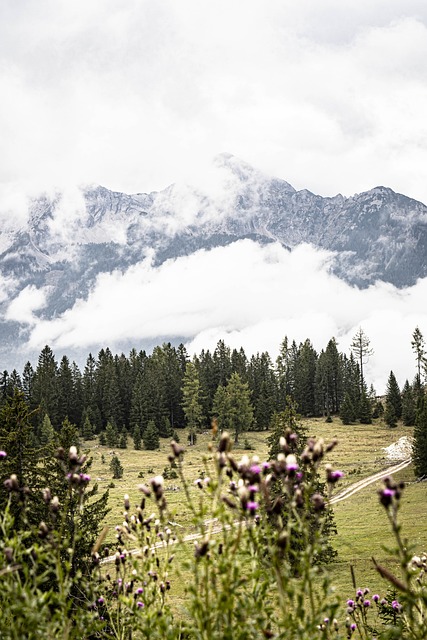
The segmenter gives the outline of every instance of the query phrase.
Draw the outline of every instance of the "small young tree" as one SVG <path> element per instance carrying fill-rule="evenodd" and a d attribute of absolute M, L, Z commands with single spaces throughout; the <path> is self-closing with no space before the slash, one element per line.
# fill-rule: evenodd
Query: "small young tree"
<path fill-rule="evenodd" d="M 113 479 L 120 479 L 123 475 L 123 467 L 117 455 L 114 454 L 111 460 L 110 465 L 110 469 L 113 475 Z"/>
<path fill-rule="evenodd" d="M 126 449 L 127 447 L 127 436 L 125 432 L 123 432 L 120 436 L 118 442 L 118 447 L 122 449 Z"/>
<path fill-rule="evenodd" d="M 143 434 L 143 441 L 145 449 L 150 450 L 154 450 L 159 449 L 160 443 L 159 434 L 154 421 L 150 420 L 148 423 L 146 428 Z"/>
<path fill-rule="evenodd" d="M 94 435 L 94 430 L 92 425 L 88 416 L 86 415 L 83 425 L 82 432 L 83 437 L 85 440 L 89 440 L 93 439 Z"/>
<path fill-rule="evenodd" d="M 141 449 L 142 441 L 142 436 L 141 429 L 139 425 L 135 425 L 134 430 L 133 428 L 132 436 L 134 444 L 134 448 L 135 450 L 139 450 Z"/>
<path fill-rule="evenodd" d="M 56 437 L 56 433 L 51 423 L 49 416 L 45 413 L 42 424 L 40 428 L 39 437 L 39 441 L 42 446 L 49 444 L 54 442 Z"/>
<path fill-rule="evenodd" d="M 117 430 L 114 425 L 110 422 L 108 422 L 106 426 L 105 434 L 107 446 L 112 447 L 113 447 L 117 446 L 118 442 L 118 434 Z"/>

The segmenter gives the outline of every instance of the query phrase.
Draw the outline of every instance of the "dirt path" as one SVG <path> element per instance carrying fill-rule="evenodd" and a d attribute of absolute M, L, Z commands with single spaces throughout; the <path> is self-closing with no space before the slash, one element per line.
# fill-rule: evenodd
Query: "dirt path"
<path fill-rule="evenodd" d="M 409 458 L 399 463 L 365 478 L 351 485 L 336 495 L 330 500 L 330 504 L 332 505 L 347 499 L 353 495 L 371 484 L 376 482 L 405 468 L 411 463 L 411 458 Z"/>
<path fill-rule="evenodd" d="M 330 500 L 329 504 L 333 505 L 349 498 L 359 491 L 374 483 L 407 467 L 411 462 L 411 457 L 405 460 L 354 483 L 339 493 Z M 198 533 L 188 534 L 188 535 L 180 540 L 184 542 L 191 542 L 202 538 L 205 534 Z M 104 564 L 114 562 L 115 555 L 102 559 L 100 564 Z M 221 526 L 213 526 L 211 533 L 216 534 L 221 532 L 222 528 Z M 152 549 L 159 548 L 166 546 L 166 542 L 159 542 L 151 547 Z M 132 555 L 136 555 L 140 553 L 140 549 L 135 549 L 129 552 Z M 176 539 L 174 543 L 179 542 Z M 170 540 L 169 545 L 170 547 L 171 542 Z"/>

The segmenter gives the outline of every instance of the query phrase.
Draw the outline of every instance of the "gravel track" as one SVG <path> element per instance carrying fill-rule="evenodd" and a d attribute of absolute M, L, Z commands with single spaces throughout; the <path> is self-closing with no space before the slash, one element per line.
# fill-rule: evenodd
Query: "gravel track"
<path fill-rule="evenodd" d="M 328 503 L 333 505 L 347 499 L 368 486 L 407 467 L 412 462 L 411 457 L 407 459 L 354 483 L 333 497 Z M 205 534 L 198 533 L 189 534 L 180 540 L 184 542 L 192 542 L 205 536 Z M 172 540 L 167 544 L 163 541 L 157 543 L 150 548 L 153 549 L 165 547 L 169 547 L 178 542 L 178 539 Z M 107 564 L 115 561 L 115 554 L 101 560 L 101 564 Z M 221 532 L 222 526 L 214 526 L 211 530 L 211 534 L 217 534 Z M 142 551 L 139 549 L 135 549 L 127 553 L 133 555 L 138 555 Z"/>

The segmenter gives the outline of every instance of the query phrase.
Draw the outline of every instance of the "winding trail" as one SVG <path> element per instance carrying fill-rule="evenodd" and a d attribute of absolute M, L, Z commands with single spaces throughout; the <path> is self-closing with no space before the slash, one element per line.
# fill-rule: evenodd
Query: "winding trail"
<path fill-rule="evenodd" d="M 330 506 L 347 499 L 368 486 L 388 476 L 398 472 L 407 467 L 413 461 L 410 457 L 398 463 L 388 467 L 374 474 L 352 484 L 333 497 L 329 502 Z M 204 537 L 205 534 L 197 533 L 185 535 L 180 542 L 191 542 Z M 101 564 L 106 564 L 114 562 L 116 555 L 111 555 L 101 560 Z M 165 540 L 152 545 L 151 549 L 166 547 Z M 216 534 L 221 532 L 222 526 L 214 526 L 211 531 L 211 534 Z M 142 550 L 138 548 L 127 552 L 131 555 L 138 555 Z M 179 539 L 171 539 L 167 546 L 178 543 Z"/>
<path fill-rule="evenodd" d="M 333 497 L 328 503 L 332 505 L 347 499 L 359 491 L 373 483 L 397 472 L 408 466 L 412 462 L 411 458 L 407 458 L 407 459 L 395 465 L 389 467 L 366 478 L 354 483 Z"/>

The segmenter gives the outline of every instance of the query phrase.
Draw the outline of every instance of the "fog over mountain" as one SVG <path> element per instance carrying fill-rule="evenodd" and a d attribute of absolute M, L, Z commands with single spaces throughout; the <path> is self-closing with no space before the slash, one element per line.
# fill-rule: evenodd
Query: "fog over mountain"
<path fill-rule="evenodd" d="M 359 324 L 369 335 L 376 353 L 371 362 L 372 377 L 381 386 L 391 367 L 400 376 L 412 376 L 411 334 L 416 325 L 427 327 L 425 296 L 427 285 L 427 206 L 382 185 L 348 198 L 340 194 L 326 198 L 306 190 L 297 191 L 284 179 L 267 176 L 232 154 L 217 155 L 210 173 L 195 187 L 176 183 L 161 191 L 128 195 L 96 185 L 32 198 L 15 219 L 4 218 L 0 234 L 1 291 L 1 368 L 20 366 L 48 342 L 58 353 L 80 356 L 107 344 L 113 348 L 148 347 L 163 340 L 183 340 L 191 349 L 212 348 L 220 337 L 233 346 L 243 345 L 249 353 L 267 349 L 274 356 L 284 335 L 300 340 L 310 337 L 319 350 L 333 334 L 345 349 Z"/>

